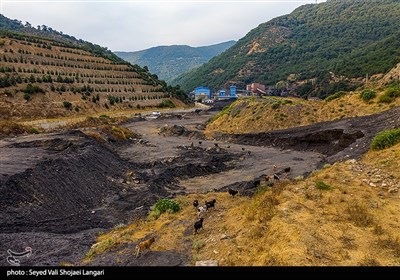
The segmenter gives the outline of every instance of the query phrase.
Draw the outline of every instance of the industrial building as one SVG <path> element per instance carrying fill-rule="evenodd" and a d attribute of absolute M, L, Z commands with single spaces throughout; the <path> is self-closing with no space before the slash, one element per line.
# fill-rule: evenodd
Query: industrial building
<path fill-rule="evenodd" d="M 209 88 L 208 87 L 200 86 L 201 87 L 196 87 L 194 91 L 194 96 L 196 101 L 201 100 L 207 100 L 211 99 L 211 92 Z"/>

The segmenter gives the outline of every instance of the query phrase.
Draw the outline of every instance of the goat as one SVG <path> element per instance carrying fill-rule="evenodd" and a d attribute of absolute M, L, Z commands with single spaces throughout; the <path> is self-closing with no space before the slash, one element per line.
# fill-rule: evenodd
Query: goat
<path fill-rule="evenodd" d="M 203 227 L 203 222 L 204 218 L 200 218 L 199 220 L 194 223 L 194 225 L 195 233 L 193 234 L 197 234 L 197 231 L 201 228 L 205 229 Z"/>
<path fill-rule="evenodd" d="M 254 188 L 256 188 L 260 186 L 261 180 L 259 179 L 256 180 L 255 179 L 253 184 Z"/>
<path fill-rule="evenodd" d="M 228 145 L 227 147 L 229 150 L 230 146 L 230 145 Z"/>
<path fill-rule="evenodd" d="M 207 202 L 206 200 L 205 202 L 205 206 L 206 204 L 207 209 L 210 208 L 215 208 L 216 199 L 214 199 L 212 200 Z"/>
<path fill-rule="evenodd" d="M 249 156 L 251 153 L 251 151 L 246 152 L 248 153 Z"/>
<path fill-rule="evenodd" d="M 232 194 L 233 199 L 235 195 L 239 193 L 238 192 L 237 190 L 232 190 L 234 189 L 229 188 L 228 191 L 231 196 Z"/>
<path fill-rule="evenodd" d="M 270 179 L 270 176 L 266 175 L 264 178 L 264 179 L 267 183 Z"/>
<path fill-rule="evenodd" d="M 199 200 L 195 200 L 193 201 L 193 205 L 196 209 L 197 208 L 199 204 L 198 201 Z"/>
<path fill-rule="evenodd" d="M 218 143 L 214 143 L 215 147 L 218 147 Z"/>
<path fill-rule="evenodd" d="M 244 147 L 241 148 L 243 152 L 244 150 L 245 152 L 245 148 Z"/>
<path fill-rule="evenodd" d="M 280 177 L 276 174 L 274 174 L 274 179 L 277 181 L 281 180 L 280 179 Z"/>
<path fill-rule="evenodd" d="M 137 245 L 136 244 L 134 255 L 135 253 L 136 258 L 138 258 L 140 253 L 146 249 L 150 249 L 150 246 L 155 242 L 155 238 L 153 236 L 152 238 L 141 242 Z"/>
<path fill-rule="evenodd" d="M 284 172 L 288 173 L 289 171 L 290 173 L 291 169 L 290 167 L 286 167 L 284 170 Z"/>
<path fill-rule="evenodd" d="M 208 210 L 208 209 L 207 205 L 203 205 L 205 206 L 199 206 L 197 207 L 198 215 L 199 216 L 203 213 L 207 212 Z"/>
<path fill-rule="evenodd" d="M 202 143 L 202 141 L 198 141 L 199 145 L 203 144 Z"/>

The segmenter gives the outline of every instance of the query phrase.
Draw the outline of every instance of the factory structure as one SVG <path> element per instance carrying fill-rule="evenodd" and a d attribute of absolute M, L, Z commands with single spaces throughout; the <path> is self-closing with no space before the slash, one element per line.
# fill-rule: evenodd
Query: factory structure
<path fill-rule="evenodd" d="M 194 88 L 194 97 L 195 101 L 201 101 L 206 103 L 211 102 L 213 101 L 211 100 L 222 100 L 237 99 L 237 97 L 238 99 L 236 86 L 233 85 L 229 87 L 229 92 L 225 89 L 221 89 L 217 92 L 211 93 L 211 90 L 207 87 L 202 86 Z"/>

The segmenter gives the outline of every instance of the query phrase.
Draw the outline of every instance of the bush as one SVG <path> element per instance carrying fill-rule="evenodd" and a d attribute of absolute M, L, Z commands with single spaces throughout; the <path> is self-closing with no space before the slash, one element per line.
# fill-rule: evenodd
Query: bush
<path fill-rule="evenodd" d="M 392 86 L 385 90 L 384 94 L 379 97 L 379 102 L 382 103 L 389 103 L 393 102 L 396 98 L 400 96 L 400 87 L 396 86 Z"/>
<path fill-rule="evenodd" d="M 180 207 L 178 203 L 173 200 L 167 199 L 160 199 L 151 207 L 151 211 L 150 216 L 156 219 L 163 213 L 165 212 L 172 213 L 178 212 L 180 209 Z"/>
<path fill-rule="evenodd" d="M 164 100 L 160 103 L 159 107 L 164 108 L 175 108 L 176 106 L 171 100 L 167 99 L 165 100 Z"/>
<path fill-rule="evenodd" d="M 336 99 L 337 99 L 345 95 L 347 93 L 343 91 L 338 91 L 340 92 L 337 92 L 334 94 L 327 96 L 324 100 L 328 102 L 333 100 Z"/>
<path fill-rule="evenodd" d="M 392 146 L 398 143 L 400 143 L 400 127 L 396 129 L 386 130 L 379 133 L 374 137 L 371 143 L 371 149 L 375 150 L 379 150 L 387 148 Z"/>
<path fill-rule="evenodd" d="M 29 84 L 25 87 L 26 88 L 22 90 L 22 92 L 30 94 L 35 93 L 44 93 L 45 91 L 43 89 L 36 85 Z"/>
<path fill-rule="evenodd" d="M 29 101 L 31 99 L 31 95 L 30 94 L 25 92 L 23 98 L 27 101 Z"/>
<path fill-rule="evenodd" d="M 39 134 L 39 130 L 37 128 L 33 128 L 33 126 L 29 131 L 29 133 L 34 134 Z"/>
<path fill-rule="evenodd" d="M 320 190 L 331 190 L 332 188 L 331 186 L 327 184 L 322 181 L 316 181 L 315 183 L 315 187 Z"/>
<path fill-rule="evenodd" d="M 376 92 L 374 90 L 368 89 L 363 90 L 360 94 L 360 98 L 364 101 L 367 102 L 372 99 L 376 97 Z"/>
<path fill-rule="evenodd" d="M 281 105 L 280 102 L 276 102 L 272 104 L 271 107 L 273 109 L 278 109 L 280 106 Z"/>
<path fill-rule="evenodd" d="M 68 101 L 64 101 L 63 104 L 63 106 L 67 109 L 71 109 L 72 105 L 73 104 Z"/>

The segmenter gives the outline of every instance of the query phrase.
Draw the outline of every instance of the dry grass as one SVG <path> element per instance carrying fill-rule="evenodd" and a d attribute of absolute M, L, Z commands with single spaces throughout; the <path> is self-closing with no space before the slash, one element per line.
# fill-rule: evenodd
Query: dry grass
<path fill-rule="evenodd" d="M 391 170 L 395 170 L 400 163 L 400 144 L 387 150 L 370 152 L 359 162 L 347 162 L 337 163 L 315 172 L 308 178 L 291 182 L 284 182 L 271 188 L 262 188 L 253 198 L 238 196 L 233 199 L 228 193 L 193 194 L 176 198 L 182 210 L 174 214 L 163 213 L 157 220 L 147 220 L 118 229 L 98 237 L 98 243 L 88 254 L 85 262 L 111 248 L 116 248 L 123 243 L 136 243 L 150 234 L 156 236 L 153 250 L 176 250 L 189 254 L 192 266 L 198 260 L 216 259 L 221 266 L 342 266 L 374 266 L 378 265 L 387 266 L 400 265 L 400 220 L 398 215 L 400 211 L 399 194 L 385 192 L 384 198 L 379 195 L 383 190 L 379 187 L 370 187 L 361 180 L 370 176 L 368 172 L 382 165 L 386 168 L 379 173 L 382 179 L 389 177 Z M 217 200 L 216 209 L 211 209 L 204 217 L 204 228 L 194 235 L 193 224 L 198 218 L 195 210 L 191 204 L 194 199 L 201 201 L 213 199 Z M 315 185 L 315 181 L 323 181 L 333 187 L 330 191 L 320 190 Z"/>
<path fill-rule="evenodd" d="M 377 101 L 384 92 L 383 88 L 376 89 L 378 96 L 367 103 L 360 98 L 360 92 L 351 92 L 337 99 L 327 102 L 323 100 L 319 101 L 307 101 L 302 99 L 290 98 L 266 97 L 260 99 L 252 98 L 240 99 L 232 106 L 229 114 L 224 114 L 209 124 L 206 130 L 206 134 L 210 136 L 215 132 L 234 133 L 243 133 L 262 132 L 270 130 L 281 129 L 307 125 L 319 122 L 335 120 L 342 118 L 367 115 L 383 111 L 391 108 L 400 105 L 400 97 L 390 104 L 382 104 Z M 272 106 L 278 102 L 282 103 L 278 109 Z"/>

